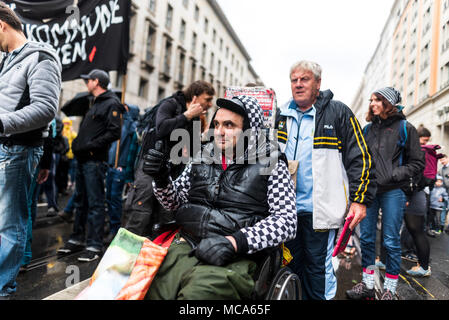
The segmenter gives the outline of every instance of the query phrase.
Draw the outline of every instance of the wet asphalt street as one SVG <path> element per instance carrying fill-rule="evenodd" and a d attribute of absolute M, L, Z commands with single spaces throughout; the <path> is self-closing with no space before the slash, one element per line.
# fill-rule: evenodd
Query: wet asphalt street
<path fill-rule="evenodd" d="M 99 261 L 84 263 L 77 261 L 78 253 L 65 256 L 58 256 L 57 249 L 63 246 L 72 231 L 72 223 L 68 223 L 57 217 L 46 218 L 47 208 L 45 204 L 40 204 L 38 208 L 38 214 L 35 228 L 33 232 L 33 241 L 32 245 L 33 259 L 26 272 L 21 272 L 17 279 L 17 291 L 10 299 L 15 300 L 40 300 L 88 278 L 92 275 Z M 407 276 L 405 271 L 413 266 L 413 263 L 403 260 L 398 288 L 398 299 L 403 300 L 449 300 L 449 235 L 444 233 L 436 238 L 429 238 L 431 249 L 431 260 L 432 276 L 428 278 L 415 278 Z M 346 300 L 345 292 L 361 279 L 360 257 L 357 251 L 354 255 L 342 256 L 334 259 L 334 267 L 336 271 L 338 282 L 337 294 L 334 300 Z M 67 203 L 68 195 L 59 200 L 61 205 Z M 383 272 L 378 272 L 379 278 L 382 282 Z M 357 237 L 353 245 L 358 246 Z"/>

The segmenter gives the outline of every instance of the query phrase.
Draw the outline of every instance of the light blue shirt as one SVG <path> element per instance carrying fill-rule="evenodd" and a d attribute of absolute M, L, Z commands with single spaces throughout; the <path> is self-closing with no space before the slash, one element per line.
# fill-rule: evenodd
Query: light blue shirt
<path fill-rule="evenodd" d="M 283 111 L 281 115 L 293 118 L 291 127 L 288 133 L 288 140 L 285 152 L 288 160 L 299 160 L 299 164 L 297 176 L 296 198 L 297 210 L 298 213 L 313 213 L 313 200 L 312 196 L 313 192 L 312 159 L 313 142 L 314 140 L 315 120 L 316 110 L 314 106 L 305 112 L 301 112 L 293 100 L 287 110 Z"/>

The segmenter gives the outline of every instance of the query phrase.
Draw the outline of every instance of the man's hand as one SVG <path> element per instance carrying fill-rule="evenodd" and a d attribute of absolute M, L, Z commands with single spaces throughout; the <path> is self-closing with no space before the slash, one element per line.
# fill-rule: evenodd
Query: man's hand
<path fill-rule="evenodd" d="M 187 110 L 184 114 L 188 121 L 192 120 L 194 118 L 199 117 L 200 115 L 205 113 L 205 111 L 202 106 L 198 103 L 197 102 L 197 98 L 198 97 L 194 96 L 192 102 L 187 106 Z"/>
<path fill-rule="evenodd" d="M 144 161 L 142 170 L 146 174 L 153 177 L 161 177 L 168 174 L 168 170 L 167 163 L 164 153 L 161 152 L 154 149 L 150 149 L 144 157 Z"/>
<path fill-rule="evenodd" d="M 38 184 L 43 184 L 48 178 L 50 170 L 46 169 L 41 169 L 38 174 L 37 180 L 36 180 Z"/>
<path fill-rule="evenodd" d="M 358 203 L 353 202 L 351 205 L 347 216 L 354 216 L 353 220 L 349 227 L 353 231 L 357 225 L 366 217 L 366 206 Z"/>
<path fill-rule="evenodd" d="M 217 237 L 208 238 L 201 240 L 195 251 L 195 256 L 200 260 L 210 265 L 223 266 L 229 263 L 236 255 L 236 244 L 232 243 L 231 237 L 235 241 L 234 237 L 215 236 Z"/>

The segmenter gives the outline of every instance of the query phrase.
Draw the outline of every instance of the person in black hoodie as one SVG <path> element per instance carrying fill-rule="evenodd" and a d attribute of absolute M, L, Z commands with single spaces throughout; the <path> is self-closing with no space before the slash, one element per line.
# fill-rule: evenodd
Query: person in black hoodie
<path fill-rule="evenodd" d="M 179 154 L 179 156 L 190 157 L 194 156 L 193 143 L 195 134 L 199 140 L 202 132 L 194 131 L 195 123 L 199 123 L 201 129 L 200 117 L 206 114 L 207 110 L 212 106 L 212 101 L 215 94 L 215 90 L 212 85 L 207 82 L 199 80 L 193 83 L 183 91 L 178 91 L 170 98 L 165 101 L 158 109 L 156 117 L 156 140 L 163 140 L 164 153 L 169 153 L 180 141 L 171 141 L 170 137 L 172 132 L 177 129 L 185 129 L 189 136 L 190 144 L 183 147 L 183 155 Z M 179 165 L 172 169 L 172 177 L 175 178 L 183 171 L 185 165 Z"/>
<path fill-rule="evenodd" d="M 126 111 L 115 93 L 107 89 L 110 82 L 108 74 L 102 70 L 94 69 L 87 75 L 80 76 L 85 80 L 88 91 L 95 97 L 93 105 L 86 114 L 81 122 L 78 135 L 72 144 L 72 150 L 77 160 L 76 181 L 76 192 L 81 196 L 76 213 L 73 232 L 65 246 L 57 251 L 61 253 L 69 253 L 83 249 L 87 230 L 87 239 L 85 251 L 78 257 L 79 261 L 89 262 L 100 258 L 103 246 L 103 232 L 105 217 L 105 191 L 104 182 L 107 166 L 108 154 L 111 143 L 119 139 L 121 134 L 121 122 L 122 114 Z"/>
<path fill-rule="evenodd" d="M 414 126 L 407 121 L 402 111 L 403 107 L 399 105 L 401 101 L 401 95 L 395 88 L 387 87 L 375 91 L 371 96 L 367 121 L 371 122 L 364 128 L 364 136 L 372 155 L 372 160 L 376 165 L 377 193 L 373 203 L 367 210 L 366 218 L 360 223 L 361 233 L 361 244 L 363 275 L 362 282 L 346 292 L 350 299 L 363 299 L 374 300 L 374 270 L 370 267 L 375 265 L 375 256 L 376 228 L 379 211 L 381 208 L 383 229 L 382 240 L 387 252 L 384 290 L 381 300 L 393 300 L 396 292 L 397 281 L 400 270 L 401 258 L 400 230 L 403 219 L 406 197 L 403 191 L 410 183 L 410 179 L 421 173 L 425 165 L 424 155 L 421 149 L 417 132 Z"/>

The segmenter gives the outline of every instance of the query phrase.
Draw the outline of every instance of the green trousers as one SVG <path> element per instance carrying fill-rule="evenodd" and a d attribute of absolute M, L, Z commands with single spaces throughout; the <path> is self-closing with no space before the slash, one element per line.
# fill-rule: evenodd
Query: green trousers
<path fill-rule="evenodd" d="M 176 238 L 170 247 L 166 256 L 146 295 L 146 299 L 154 300 L 238 300 L 250 298 L 254 288 L 254 283 L 253 276 L 256 269 L 256 263 L 248 259 L 240 258 L 229 264 L 223 267 L 207 265 L 199 261 L 195 256 L 188 257 L 192 247 Z"/>

